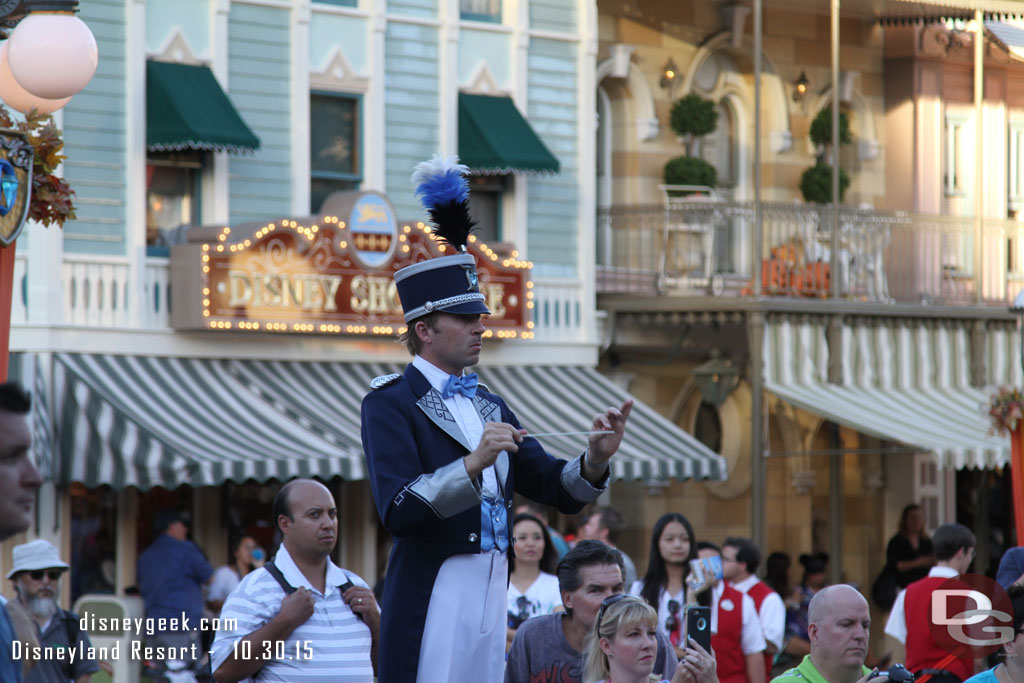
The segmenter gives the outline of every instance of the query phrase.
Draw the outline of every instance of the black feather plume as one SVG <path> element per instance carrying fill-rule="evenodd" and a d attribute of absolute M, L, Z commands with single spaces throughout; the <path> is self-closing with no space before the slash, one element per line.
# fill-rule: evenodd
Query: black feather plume
<path fill-rule="evenodd" d="M 429 215 L 437 237 L 446 242 L 458 251 L 465 251 L 469 235 L 477 224 L 470 215 L 468 206 L 469 190 L 465 176 L 468 172 L 468 168 L 458 163 L 457 157 L 441 157 L 435 154 L 432 160 L 418 164 L 414 171 L 412 181 L 416 188 L 415 192 Z"/>

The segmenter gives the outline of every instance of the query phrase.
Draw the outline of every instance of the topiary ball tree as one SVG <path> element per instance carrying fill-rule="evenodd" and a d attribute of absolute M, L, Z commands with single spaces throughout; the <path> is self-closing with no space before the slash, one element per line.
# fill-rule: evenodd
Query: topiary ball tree
<path fill-rule="evenodd" d="M 800 188 L 805 201 L 824 204 L 832 202 L 832 168 L 829 164 L 819 163 L 804 171 L 801 177 Z M 849 175 L 840 167 L 839 172 L 839 199 L 841 203 L 850 183 Z"/>
<path fill-rule="evenodd" d="M 666 163 L 663 173 L 665 185 L 698 185 L 712 187 L 717 186 L 717 172 L 714 166 L 702 159 L 694 157 L 682 156 L 672 159 Z"/>
<path fill-rule="evenodd" d="M 813 145 L 829 147 L 832 143 L 832 110 L 830 104 L 825 107 L 816 115 L 811 124 L 809 133 Z M 839 116 L 839 140 L 841 144 L 849 144 L 854 140 L 850 129 L 849 118 L 846 112 L 840 111 Z"/>
<path fill-rule="evenodd" d="M 691 147 L 695 139 L 714 132 L 717 126 L 718 112 L 714 102 L 692 93 L 675 102 L 670 113 L 670 126 L 676 134 L 685 138 L 687 142 L 688 154 L 693 154 Z"/>

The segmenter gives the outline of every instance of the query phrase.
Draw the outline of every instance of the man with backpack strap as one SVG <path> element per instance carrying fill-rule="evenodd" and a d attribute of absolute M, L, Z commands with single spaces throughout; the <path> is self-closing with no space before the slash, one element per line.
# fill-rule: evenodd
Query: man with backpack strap
<path fill-rule="evenodd" d="M 233 683 L 240 680 L 301 682 L 307 680 L 343 680 L 355 683 L 373 683 L 376 664 L 376 651 L 379 634 L 380 612 L 372 592 L 363 579 L 334 565 L 329 556 L 337 541 L 337 509 L 329 489 L 314 480 L 298 479 L 285 484 L 274 499 L 273 509 L 276 522 L 284 540 L 273 561 L 247 575 L 225 602 L 220 617 L 220 625 L 211 650 L 212 669 L 217 683 Z"/>

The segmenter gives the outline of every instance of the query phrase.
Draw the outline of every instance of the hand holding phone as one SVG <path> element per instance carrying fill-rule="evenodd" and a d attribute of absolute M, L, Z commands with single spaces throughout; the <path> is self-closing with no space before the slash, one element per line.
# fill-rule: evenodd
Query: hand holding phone
<path fill-rule="evenodd" d="M 710 653 L 711 651 L 711 629 L 710 625 L 711 617 L 710 608 L 698 605 L 689 605 L 686 609 L 687 638 L 691 638 L 705 650 Z"/>

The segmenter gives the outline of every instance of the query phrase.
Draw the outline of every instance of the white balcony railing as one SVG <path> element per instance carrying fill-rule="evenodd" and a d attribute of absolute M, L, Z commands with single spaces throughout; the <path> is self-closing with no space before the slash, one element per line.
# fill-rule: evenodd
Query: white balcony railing
<path fill-rule="evenodd" d="M 136 275 L 129 259 L 72 255 L 65 255 L 62 271 L 62 323 L 75 327 L 115 329 L 169 330 L 172 295 L 169 260 L 165 258 L 146 258 L 137 284 L 133 279 Z M 583 329 L 582 286 L 577 280 L 539 279 L 534 281 L 531 317 L 534 322 L 535 339 L 543 341 L 578 342 L 586 339 Z M 15 288 L 13 300 L 12 323 L 16 325 L 28 323 L 30 302 L 27 295 L 27 257 L 20 254 L 16 261 Z"/>
<path fill-rule="evenodd" d="M 985 218 L 979 238 L 975 218 L 890 212 L 840 207 L 837 258 L 832 259 L 832 215 L 828 206 L 776 203 L 763 203 L 762 253 L 753 255 L 754 204 L 703 200 L 644 206 L 617 206 L 597 212 L 599 260 L 596 285 L 598 293 L 745 295 L 752 290 L 753 262 L 761 260 L 762 293 L 772 296 L 825 298 L 833 295 L 833 281 L 838 279 L 839 296 L 852 301 L 1006 305 L 1024 285 L 1024 222 Z"/>

